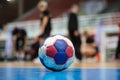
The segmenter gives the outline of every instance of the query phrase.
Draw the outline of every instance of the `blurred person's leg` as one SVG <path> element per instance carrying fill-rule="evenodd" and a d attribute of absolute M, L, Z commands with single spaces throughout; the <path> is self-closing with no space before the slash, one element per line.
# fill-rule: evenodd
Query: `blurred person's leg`
<path fill-rule="evenodd" d="M 34 63 L 39 63 L 38 52 L 40 47 L 44 41 L 46 39 L 44 38 L 46 36 L 44 35 L 43 34 L 38 37 L 38 41 L 33 44 L 32 47 L 33 52 L 32 55 L 32 59 Z M 47 35 L 46 35 L 47 38 L 49 36 Z"/>
<path fill-rule="evenodd" d="M 81 45 L 80 36 L 76 37 L 75 37 L 74 41 L 75 51 L 76 49 L 76 54 L 75 54 L 78 59 L 81 60 L 82 59 L 81 50 L 80 52 Z"/>
<path fill-rule="evenodd" d="M 117 47 L 115 57 L 116 59 L 120 59 L 120 36 L 117 44 Z"/>
<path fill-rule="evenodd" d="M 15 49 L 16 49 L 16 56 L 17 60 L 21 61 L 24 60 L 25 54 L 25 50 L 24 47 L 25 49 L 24 44 L 22 45 L 17 45 L 21 43 L 17 42 Z"/>
<path fill-rule="evenodd" d="M 71 33 L 73 32 L 70 33 L 70 38 L 74 46 L 75 50 L 75 55 L 77 59 L 81 60 L 82 59 L 81 50 L 80 52 L 81 48 L 80 50 L 81 46 L 81 38 L 79 34 L 79 36 L 75 36 Z"/>
<path fill-rule="evenodd" d="M 34 42 L 31 46 L 31 49 L 30 54 L 31 52 L 31 59 L 33 60 L 38 57 L 38 53 L 39 47 L 40 46 L 39 41 Z"/>

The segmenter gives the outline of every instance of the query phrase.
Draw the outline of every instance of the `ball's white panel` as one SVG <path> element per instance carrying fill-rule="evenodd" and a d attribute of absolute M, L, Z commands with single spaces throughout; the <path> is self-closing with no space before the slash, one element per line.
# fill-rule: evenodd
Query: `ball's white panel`
<path fill-rule="evenodd" d="M 45 56 L 43 59 L 43 62 L 47 67 L 52 68 L 54 67 L 54 60 L 46 55 Z"/>
<path fill-rule="evenodd" d="M 45 46 L 41 46 L 43 47 L 39 48 L 39 56 L 40 58 L 44 58 L 44 57 L 46 54 L 46 47 Z"/>
<path fill-rule="evenodd" d="M 67 38 L 64 38 L 64 39 L 67 43 L 69 46 L 73 47 L 73 45 L 71 41 Z"/>
<path fill-rule="evenodd" d="M 74 56 L 70 58 L 69 58 L 64 66 L 66 68 L 67 68 L 73 63 L 75 56 Z"/>
<path fill-rule="evenodd" d="M 44 63 L 47 67 L 52 68 L 56 70 L 60 70 L 64 68 L 64 65 L 59 65 L 55 64 L 55 63 L 54 59 L 51 58 L 47 56 L 45 56 L 43 60 Z"/>
<path fill-rule="evenodd" d="M 47 47 L 48 46 L 54 45 L 54 44 L 56 40 L 54 37 L 50 37 L 46 39 L 43 45 Z"/>
<path fill-rule="evenodd" d="M 57 35 L 53 37 L 56 39 L 64 39 L 64 37 L 60 35 Z"/>
<path fill-rule="evenodd" d="M 61 70 L 65 68 L 68 68 L 72 63 L 73 62 L 71 58 L 69 62 L 68 60 L 65 64 L 61 65 L 57 65 L 54 60 L 54 59 L 51 58 L 47 56 L 45 56 L 43 60 L 43 61 L 46 66 L 55 70 Z"/>

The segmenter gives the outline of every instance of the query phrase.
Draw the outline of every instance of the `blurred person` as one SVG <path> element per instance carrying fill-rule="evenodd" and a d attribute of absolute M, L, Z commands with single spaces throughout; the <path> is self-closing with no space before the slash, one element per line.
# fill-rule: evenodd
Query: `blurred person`
<path fill-rule="evenodd" d="M 24 29 L 20 29 L 16 28 L 13 30 L 13 36 L 14 44 L 14 48 L 17 54 L 16 56 L 18 60 L 23 60 L 25 55 L 25 49 L 27 37 L 26 31 Z"/>
<path fill-rule="evenodd" d="M 69 14 L 68 28 L 69 36 L 75 48 L 75 54 L 77 59 L 81 60 L 82 58 L 80 50 L 81 46 L 81 39 L 80 34 L 78 28 L 78 17 L 77 16 L 79 8 L 78 5 L 73 5 L 71 8 L 71 10 Z"/>
<path fill-rule="evenodd" d="M 13 50 L 15 50 L 15 46 L 16 38 L 18 36 L 16 36 L 19 30 L 16 26 L 12 31 L 12 40 Z"/>
<path fill-rule="evenodd" d="M 40 22 L 41 20 L 40 29 L 40 34 L 38 38 L 36 40 L 31 46 L 32 53 L 31 51 L 31 53 L 33 62 L 36 62 L 34 63 L 39 62 L 38 55 L 39 46 L 41 45 L 45 38 L 49 37 L 52 29 L 51 22 L 51 15 L 48 9 L 48 3 L 45 1 L 40 1 L 38 4 L 38 9 L 40 13 Z"/>
<path fill-rule="evenodd" d="M 40 1 L 38 4 L 38 8 L 41 14 L 40 15 L 40 22 L 41 20 L 40 28 L 41 32 L 40 30 L 40 35 L 44 37 L 44 38 L 48 38 L 46 37 L 50 36 L 51 30 L 52 29 L 51 24 L 51 15 L 48 9 L 48 3 L 45 1 Z"/>
<path fill-rule="evenodd" d="M 120 60 L 120 24 L 117 26 L 119 27 L 118 40 L 116 51 L 115 58 L 115 59 L 119 60 L 118 59 Z"/>
<path fill-rule="evenodd" d="M 92 62 L 99 62 L 100 60 L 100 56 L 99 51 L 94 39 L 94 35 L 89 33 L 88 31 L 84 31 L 83 35 L 84 37 L 82 45 L 81 50 L 83 57 L 83 61 Z"/>

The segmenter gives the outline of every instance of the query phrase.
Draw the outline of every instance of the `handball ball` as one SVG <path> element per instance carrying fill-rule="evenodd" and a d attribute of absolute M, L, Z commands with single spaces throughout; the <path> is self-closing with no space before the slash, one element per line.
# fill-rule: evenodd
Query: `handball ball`
<path fill-rule="evenodd" d="M 55 36 L 50 37 L 46 39 L 41 47 L 40 46 L 39 53 L 39 58 L 41 62 L 46 68 L 51 70 L 54 71 L 61 71 L 69 67 L 72 63 L 74 59 L 74 51 L 75 53 L 73 45 L 71 41 L 65 37 L 59 35 L 55 35 Z"/>

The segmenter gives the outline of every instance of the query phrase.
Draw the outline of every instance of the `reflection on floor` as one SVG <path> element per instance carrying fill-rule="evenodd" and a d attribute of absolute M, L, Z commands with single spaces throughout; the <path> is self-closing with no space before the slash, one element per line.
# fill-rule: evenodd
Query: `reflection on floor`
<path fill-rule="evenodd" d="M 120 80 L 120 69 L 109 69 L 111 68 L 107 69 L 93 68 L 94 69 L 86 68 L 70 68 L 64 71 L 60 72 L 54 72 L 47 70 L 43 68 L 16 68 L 10 67 L 6 67 L 4 68 L 0 68 L 0 80 Z"/>

